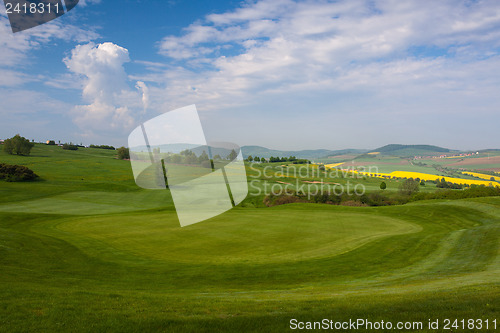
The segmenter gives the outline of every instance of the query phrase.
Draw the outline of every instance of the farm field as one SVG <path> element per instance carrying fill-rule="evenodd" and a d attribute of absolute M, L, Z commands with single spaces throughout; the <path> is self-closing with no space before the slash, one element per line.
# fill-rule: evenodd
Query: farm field
<path fill-rule="evenodd" d="M 405 158 L 401 158 L 393 156 L 383 156 L 373 153 L 369 153 L 348 161 L 332 163 L 324 163 L 325 167 L 330 169 L 335 168 L 346 170 L 350 170 L 366 175 L 370 175 L 381 178 L 385 177 L 410 178 L 415 178 L 422 179 L 426 181 L 433 181 L 444 177 L 446 181 L 456 184 L 477 185 L 482 184 L 486 186 L 500 184 L 500 177 L 481 173 L 485 171 L 497 171 L 496 167 L 500 166 L 498 163 L 500 156 L 492 155 L 487 157 L 483 157 L 484 153 L 471 157 L 452 156 L 454 158 L 427 158 L 421 159 Z M 368 158 L 362 156 L 373 156 Z"/>
<path fill-rule="evenodd" d="M 64 150 L 37 144 L 29 157 L 13 156 L 0 152 L 0 162 L 27 165 L 41 176 L 41 180 L 29 183 L 0 182 L 0 268 L 0 332 L 85 332 L 106 331 L 127 332 L 150 331 L 189 332 L 289 332 L 291 318 L 303 321 L 320 321 L 325 318 L 340 321 L 361 318 L 395 323 L 405 321 L 425 323 L 422 332 L 434 332 L 426 328 L 429 319 L 466 318 L 500 321 L 500 196 L 459 200 L 432 200 L 387 207 L 356 207 L 303 203 L 264 207 L 261 196 L 250 197 L 238 207 L 204 222 L 180 228 L 168 190 L 142 190 L 135 185 L 128 162 L 114 159 L 115 152 L 97 149 Z M 256 181 L 254 191 L 268 182 L 294 181 L 293 173 L 283 175 L 283 166 L 272 165 L 269 179 L 262 174 L 263 166 L 248 169 L 249 178 Z M 377 190 L 381 180 L 368 177 L 350 181 L 364 184 L 368 191 Z M 396 180 L 388 180 L 388 191 L 396 191 L 399 184 Z M 323 174 L 312 174 L 302 180 L 322 180 Z M 328 181 L 344 184 L 350 179 L 336 178 Z M 428 185 L 421 191 L 436 191 L 435 186 Z M 491 327 L 480 331 L 496 331 Z"/>

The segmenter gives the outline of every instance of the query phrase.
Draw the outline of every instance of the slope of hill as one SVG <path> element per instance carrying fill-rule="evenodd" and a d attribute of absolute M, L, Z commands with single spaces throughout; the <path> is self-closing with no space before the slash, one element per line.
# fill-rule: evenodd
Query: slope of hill
<path fill-rule="evenodd" d="M 500 232 L 500 197 L 420 201 L 401 206 L 375 207 L 354 207 L 323 204 L 295 203 L 272 207 L 240 206 L 200 223 L 180 229 L 170 190 L 144 190 L 135 185 L 129 162 L 115 159 L 116 151 L 88 148 L 69 151 L 60 147 L 36 144 L 30 156 L 8 155 L 0 150 L 1 162 L 28 166 L 41 176 L 41 181 L 26 183 L 0 182 L 0 300 L 0 332 L 92 332 L 96 331 L 117 332 L 159 331 L 178 332 L 208 331 L 225 332 L 284 332 L 292 319 L 316 321 L 334 317 L 337 322 L 347 322 L 353 318 L 374 318 L 370 322 L 420 322 L 432 318 L 442 323 L 447 318 L 481 318 L 489 320 L 490 328 L 481 330 L 476 326 L 468 331 L 487 332 L 498 328 L 500 296 L 500 257 L 498 251 Z M 406 331 L 437 332 L 426 328 Z"/>
<path fill-rule="evenodd" d="M 378 152 L 381 154 L 395 156 L 404 157 L 408 157 L 418 155 L 440 155 L 440 154 L 452 152 L 453 151 L 449 149 L 431 145 L 413 145 L 391 144 L 372 150 L 371 152 Z"/>

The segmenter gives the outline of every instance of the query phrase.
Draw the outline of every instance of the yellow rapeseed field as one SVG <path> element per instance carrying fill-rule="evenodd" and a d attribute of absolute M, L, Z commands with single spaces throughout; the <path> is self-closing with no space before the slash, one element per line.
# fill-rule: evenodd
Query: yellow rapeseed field
<path fill-rule="evenodd" d="M 416 172 L 395 171 L 391 173 L 391 177 L 392 176 L 403 178 L 417 178 L 422 179 L 428 181 L 445 178 L 445 181 L 457 184 L 478 185 L 493 186 L 498 185 L 493 182 L 489 181 L 474 180 L 457 178 L 451 177 L 444 177 L 435 175 Z"/>
<path fill-rule="evenodd" d="M 369 176 L 374 177 L 385 178 L 389 177 L 404 178 L 411 178 L 415 179 L 418 178 L 425 181 L 434 181 L 438 179 L 440 180 L 443 178 L 448 182 L 456 184 L 476 185 L 495 186 L 500 186 L 497 182 L 482 180 L 477 180 L 465 179 L 450 177 L 446 177 L 435 175 L 417 172 L 396 171 L 389 173 L 376 173 L 360 172 L 356 170 L 344 170 Z"/>
<path fill-rule="evenodd" d="M 489 180 L 493 177 L 495 181 L 500 182 L 500 177 L 496 176 L 493 176 L 479 173 L 473 172 L 461 172 L 464 174 L 471 175 L 471 176 L 483 179 Z"/>
<path fill-rule="evenodd" d="M 333 168 L 343 164 L 345 163 L 343 162 L 339 163 L 329 164 L 325 164 L 325 167 L 329 168 Z"/>

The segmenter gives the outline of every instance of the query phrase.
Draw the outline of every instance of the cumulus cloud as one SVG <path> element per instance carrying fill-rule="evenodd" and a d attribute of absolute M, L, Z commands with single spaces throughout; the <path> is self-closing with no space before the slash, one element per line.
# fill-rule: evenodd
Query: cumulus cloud
<path fill-rule="evenodd" d="M 133 111 L 141 103 L 138 94 L 130 90 L 127 83 L 128 79 L 123 65 L 130 61 L 128 50 L 110 42 L 99 44 L 90 43 L 76 46 L 72 51 L 70 56 L 63 60 L 70 71 L 83 77 L 83 86 L 82 97 L 91 104 L 74 107 L 75 119 L 76 124 L 88 131 L 99 130 L 112 130 L 132 127 L 134 120 Z"/>

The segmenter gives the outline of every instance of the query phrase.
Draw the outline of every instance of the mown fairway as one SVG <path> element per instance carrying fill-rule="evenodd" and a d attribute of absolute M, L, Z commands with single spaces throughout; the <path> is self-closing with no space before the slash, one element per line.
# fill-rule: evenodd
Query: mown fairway
<path fill-rule="evenodd" d="M 133 181 L 128 162 L 115 160 L 112 152 L 95 149 L 83 149 L 73 152 L 37 145 L 29 158 L 0 155 L 0 162 L 28 165 L 44 179 L 33 183 L 0 183 L 1 202 L 0 207 L 0 332 L 52 331 L 85 332 L 108 331 L 230 332 L 249 331 L 259 332 L 288 331 L 290 319 L 312 321 L 327 318 L 337 321 L 361 318 L 377 321 L 423 321 L 425 328 L 429 319 L 500 319 L 500 197 L 450 201 L 424 201 L 400 206 L 378 207 L 349 207 L 313 204 L 293 204 L 267 208 L 239 207 L 207 221 L 183 228 L 179 226 L 168 191 L 147 191 L 138 189 Z"/>

